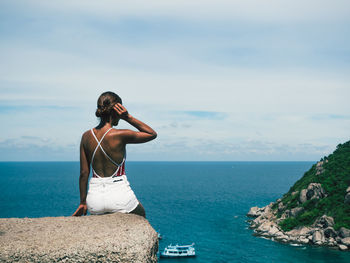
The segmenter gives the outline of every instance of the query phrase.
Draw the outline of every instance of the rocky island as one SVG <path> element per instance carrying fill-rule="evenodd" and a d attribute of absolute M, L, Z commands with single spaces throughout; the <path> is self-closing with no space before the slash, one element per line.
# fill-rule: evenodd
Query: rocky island
<path fill-rule="evenodd" d="M 310 170 L 306 172 L 302 178 L 297 181 L 283 197 L 262 208 L 256 207 L 252 207 L 246 216 L 253 218 L 249 222 L 250 226 L 254 231 L 254 235 L 265 237 L 277 241 L 285 243 L 304 244 L 319 246 L 324 246 L 345 251 L 350 251 L 350 141 L 343 144 L 339 144 L 334 152 L 313 165 Z"/>

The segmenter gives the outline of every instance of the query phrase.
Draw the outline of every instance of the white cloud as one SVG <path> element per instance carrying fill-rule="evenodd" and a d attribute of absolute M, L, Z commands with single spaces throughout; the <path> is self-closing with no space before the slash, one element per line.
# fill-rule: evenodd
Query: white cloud
<path fill-rule="evenodd" d="M 157 141 L 144 145 L 130 148 L 132 158 L 141 159 L 144 153 L 151 159 L 185 159 L 206 160 L 211 158 L 239 160 L 244 159 L 270 160 L 274 158 L 299 159 L 315 158 L 335 145 L 348 139 L 349 118 L 331 118 L 331 116 L 349 116 L 348 99 L 350 95 L 348 70 L 349 66 L 348 1 L 271 1 L 150 1 L 146 3 L 139 1 L 13 1 L 1 4 L 3 25 L 0 29 L 2 33 L 0 76 L 0 92 L 1 98 L 0 119 L 7 127 L 0 132 L 2 140 L 23 141 L 23 135 L 47 138 L 48 149 L 63 146 L 69 149 L 71 158 L 76 159 L 72 145 L 78 147 L 81 132 L 96 124 L 94 113 L 97 96 L 105 90 L 112 90 L 120 94 L 131 113 L 155 127 L 159 135 Z M 220 118 L 197 118 L 188 114 L 173 114 L 198 111 L 222 114 Z M 29 138 L 23 145 L 44 147 L 40 141 Z M 120 127 L 131 128 L 126 123 Z M 6 111 L 10 107 L 16 111 Z"/>
<path fill-rule="evenodd" d="M 330 1 L 324 0 L 318 1 L 314 0 L 310 0 L 306 2 L 301 0 L 290 1 L 268 0 L 262 1 L 256 0 L 234 1 L 225 0 L 211 1 L 207 0 L 203 1 L 189 0 L 167 1 L 156 1 L 154 0 L 145 2 L 141 0 L 121 1 L 110 0 L 96 1 L 71 1 L 67 0 L 55 1 L 47 1 L 33 0 L 29 4 L 17 1 L 21 5 L 32 10 L 33 6 L 54 12 L 61 12 L 71 14 L 77 14 L 96 15 L 111 19 L 117 16 L 135 15 L 139 17 L 144 15 L 153 16 L 176 16 L 180 18 L 195 19 L 201 20 L 206 19 L 216 19 L 223 20 L 229 18 L 233 20 L 241 19 L 251 21 L 268 21 L 277 22 L 290 21 L 294 22 L 316 20 L 318 21 L 331 20 L 348 19 L 348 14 L 349 2 L 344 0 L 338 0 Z"/>

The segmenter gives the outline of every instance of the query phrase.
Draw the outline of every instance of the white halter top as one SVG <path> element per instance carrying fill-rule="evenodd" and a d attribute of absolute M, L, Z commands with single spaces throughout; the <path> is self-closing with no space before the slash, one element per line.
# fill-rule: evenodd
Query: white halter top
<path fill-rule="evenodd" d="M 125 175 L 125 167 L 126 153 L 121 163 L 119 164 L 114 161 L 105 151 L 101 145 L 101 143 L 105 136 L 112 128 L 109 128 L 104 134 L 101 139 L 100 142 L 97 138 L 93 131 L 93 129 L 91 129 L 91 132 L 98 144 L 97 145 L 93 153 L 91 160 L 91 165 L 93 172 L 93 177 L 103 178 L 100 176 L 99 176 L 93 168 L 92 166 L 94 158 L 95 155 L 98 148 L 100 148 L 107 158 L 114 164 L 118 167 L 116 171 L 113 173 L 111 177 L 120 176 Z"/>

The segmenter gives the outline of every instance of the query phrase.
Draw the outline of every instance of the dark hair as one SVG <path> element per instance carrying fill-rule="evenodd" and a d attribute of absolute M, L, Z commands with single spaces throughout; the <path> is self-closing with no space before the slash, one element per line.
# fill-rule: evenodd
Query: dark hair
<path fill-rule="evenodd" d="M 117 103 L 118 103 L 122 104 L 122 100 L 118 95 L 113 92 L 109 91 L 102 93 L 99 97 L 97 101 L 97 109 L 95 115 L 100 118 L 103 119 L 109 118 L 109 117 L 113 112 L 113 106 Z"/>

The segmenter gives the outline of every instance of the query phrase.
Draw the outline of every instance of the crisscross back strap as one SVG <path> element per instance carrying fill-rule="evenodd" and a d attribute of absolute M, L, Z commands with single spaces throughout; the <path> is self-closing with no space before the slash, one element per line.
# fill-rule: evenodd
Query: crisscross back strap
<path fill-rule="evenodd" d="M 93 131 L 93 129 L 91 129 L 91 132 L 98 144 L 97 145 L 93 153 L 91 161 L 91 165 L 92 165 L 94 157 L 98 148 L 100 148 L 105 155 L 112 163 L 119 167 L 120 165 L 115 162 L 105 151 L 101 145 L 102 141 L 107 133 L 113 128 L 109 128 L 104 134 L 100 140 L 100 142 L 97 138 Z"/>

